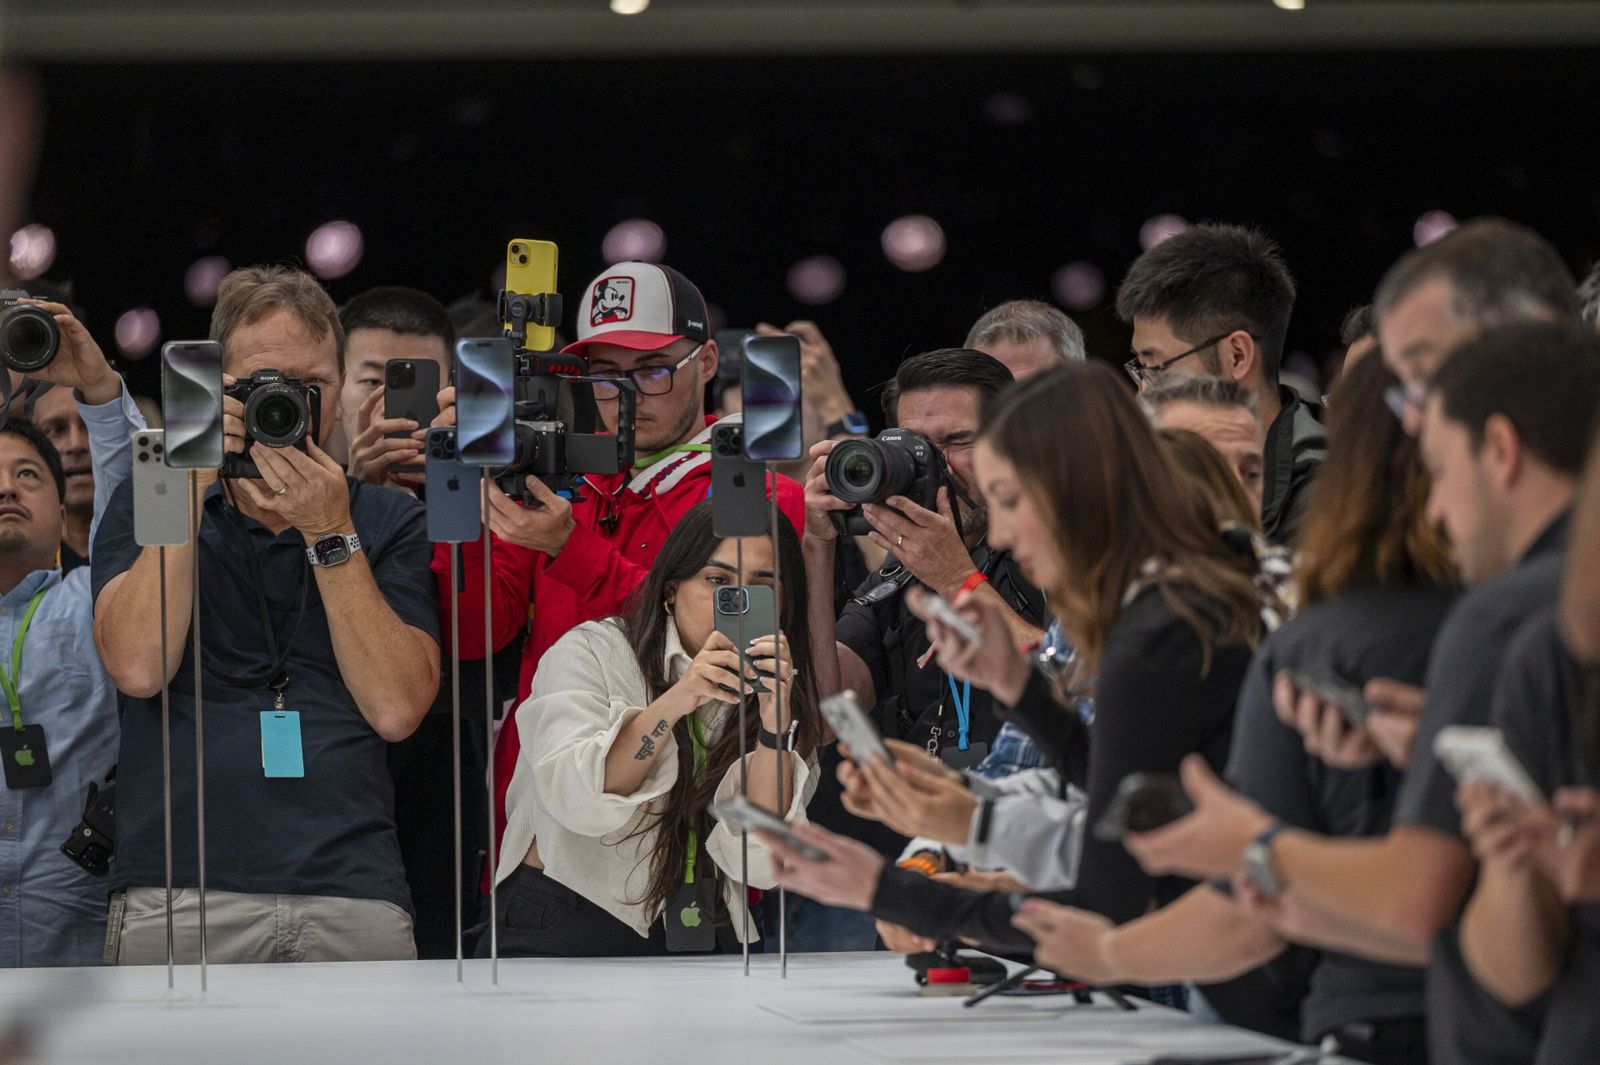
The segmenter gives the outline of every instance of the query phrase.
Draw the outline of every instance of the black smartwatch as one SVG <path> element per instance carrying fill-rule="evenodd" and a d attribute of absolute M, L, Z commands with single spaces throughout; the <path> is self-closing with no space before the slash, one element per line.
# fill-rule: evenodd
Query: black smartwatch
<path fill-rule="evenodd" d="M 788 729 L 782 735 L 768 731 L 764 727 L 758 726 L 758 741 L 760 745 L 769 749 L 787 752 L 793 752 L 798 729 L 798 720 L 792 720 Z"/>

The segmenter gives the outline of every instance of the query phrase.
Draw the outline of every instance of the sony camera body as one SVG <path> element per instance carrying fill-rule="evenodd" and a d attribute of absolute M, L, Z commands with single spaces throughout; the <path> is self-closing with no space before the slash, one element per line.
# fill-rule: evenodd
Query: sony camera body
<path fill-rule="evenodd" d="M 515 457 L 511 463 L 490 471 L 499 489 L 525 505 L 535 501 L 525 484 L 527 476 L 537 476 L 553 490 L 575 496 L 576 478 L 583 474 L 616 474 L 626 470 L 633 464 L 635 416 L 637 397 L 629 381 L 621 383 L 616 433 L 607 432 L 592 391 L 587 362 L 579 356 L 532 352 L 520 349 L 516 352 L 514 395 Z"/>
<path fill-rule="evenodd" d="M 831 512 L 836 528 L 846 535 L 861 536 L 873 531 L 860 508 L 865 504 L 883 504 L 890 496 L 902 496 L 929 510 L 937 510 L 939 489 L 947 483 L 948 475 L 943 455 L 925 435 L 910 429 L 890 428 L 871 439 L 852 439 L 841 442 L 832 449 L 824 466 L 828 491 L 841 501 L 853 504 L 852 510 Z"/>
<path fill-rule="evenodd" d="M 261 369 L 224 390 L 226 395 L 239 400 L 245 405 L 245 454 L 225 454 L 221 472 L 222 477 L 261 477 L 256 464 L 247 454 L 252 440 L 274 448 L 296 447 L 305 452 L 307 437 L 315 439 L 320 429 L 320 389 L 285 376 L 279 370 Z"/>
<path fill-rule="evenodd" d="M 54 317 L 40 307 L 19 302 L 30 297 L 27 292 L 19 290 L 0 291 L 0 362 L 10 369 L 23 374 L 36 372 L 49 364 L 58 353 L 61 340 L 60 331 Z"/>

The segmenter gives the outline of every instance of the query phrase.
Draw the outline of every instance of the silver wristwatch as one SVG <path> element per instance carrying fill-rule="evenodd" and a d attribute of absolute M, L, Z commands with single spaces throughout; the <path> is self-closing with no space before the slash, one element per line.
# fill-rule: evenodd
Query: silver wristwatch
<path fill-rule="evenodd" d="M 353 534 L 330 534 L 318 538 L 306 550 L 307 558 L 313 566 L 332 567 L 347 561 L 362 546 L 358 536 Z"/>
<path fill-rule="evenodd" d="M 1242 860 L 1245 873 L 1256 887 L 1268 896 L 1277 897 L 1288 886 L 1274 871 L 1272 845 L 1275 837 L 1287 827 L 1282 821 L 1274 821 L 1267 829 L 1249 843 L 1244 850 Z"/>

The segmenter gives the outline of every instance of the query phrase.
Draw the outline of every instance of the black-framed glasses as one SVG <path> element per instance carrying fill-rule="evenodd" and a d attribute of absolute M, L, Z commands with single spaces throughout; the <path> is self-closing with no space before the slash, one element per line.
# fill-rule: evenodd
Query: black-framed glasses
<path fill-rule="evenodd" d="M 631 379 L 640 395 L 664 395 L 670 393 L 677 372 L 698 356 L 704 346 L 703 342 L 673 365 L 648 367 L 622 372 L 597 372 L 590 375 L 596 379 L 592 386 L 595 399 L 606 401 L 617 399 L 620 390 L 616 382 L 626 379 Z"/>
<path fill-rule="evenodd" d="M 1180 361 L 1210 348 L 1240 329 L 1230 329 L 1162 362 L 1151 366 L 1143 365 L 1137 357 L 1131 358 L 1124 364 L 1124 368 L 1137 386 L 1154 383 L 1161 373 Z"/>

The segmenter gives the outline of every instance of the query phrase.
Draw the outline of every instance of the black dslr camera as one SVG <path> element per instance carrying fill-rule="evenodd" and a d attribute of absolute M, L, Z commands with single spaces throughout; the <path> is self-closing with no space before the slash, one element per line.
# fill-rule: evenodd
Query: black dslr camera
<path fill-rule="evenodd" d="M 48 365 L 58 353 L 61 338 L 58 325 L 49 313 L 36 306 L 18 302 L 29 297 L 27 292 L 19 290 L 0 291 L 0 362 L 10 369 L 23 374 L 35 372 Z"/>
<path fill-rule="evenodd" d="M 224 394 L 242 401 L 245 407 L 245 454 L 225 454 L 221 472 L 222 477 L 260 478 L 256 463 L 248 457 L 248 447 L 253 440 L 274 448 L 296 447 L 305 452 L 307 436 L 316 438 L 320 423 L 320 391 L 316 386 L 304 384 L 295 378 L 286 378 L 279 370 L 263 369 L 235 382 Z"/>
<path fill-rule="evenodd" d="M 94 876 L 106 876 L 114 851 L 115 829 L 115 769 L 102 786 L 90 783 L 82 820 L 72 831 L 68 839 L 61 846 L 62 853 Z"/>
<path fill-rule="evenodd" d="M 937 510 L 938 490 L 948 482 L 948 474 L 943 455 L 926 436 L 913 430 L 891 427 L 870 440 L 854 439 L 841 442 L 830 451 L 825 467 L 825 478 L 830 493 L 842 501 L 853 504 L 853 510 L 831 512 L 836 528 L 846 535 L 861 536 L 873 532 L 860 508 L 865 504 L 882 504 L 891 496 L 904 496 L 925 509 Z"/>
<path fill-rule="evenodd" d="M 587 376 L 587 362 L 580 356 L 530 352 L 519 348 L 516 353 L 513 400 L 515 456 L 510 464 L 490 470 L 499 489 L 525 505 L 534 502 L 524 478 L 535 475 L 555 491 L 568 493 L 576 500 L 576 476 L 587 473 L 616 474 L 631 467 L 634 457 L 636 395 L 629 381 L 619 383 L 617 429 L 614 435 L 607 432 L 592 391 L 595 379 Z"/>

